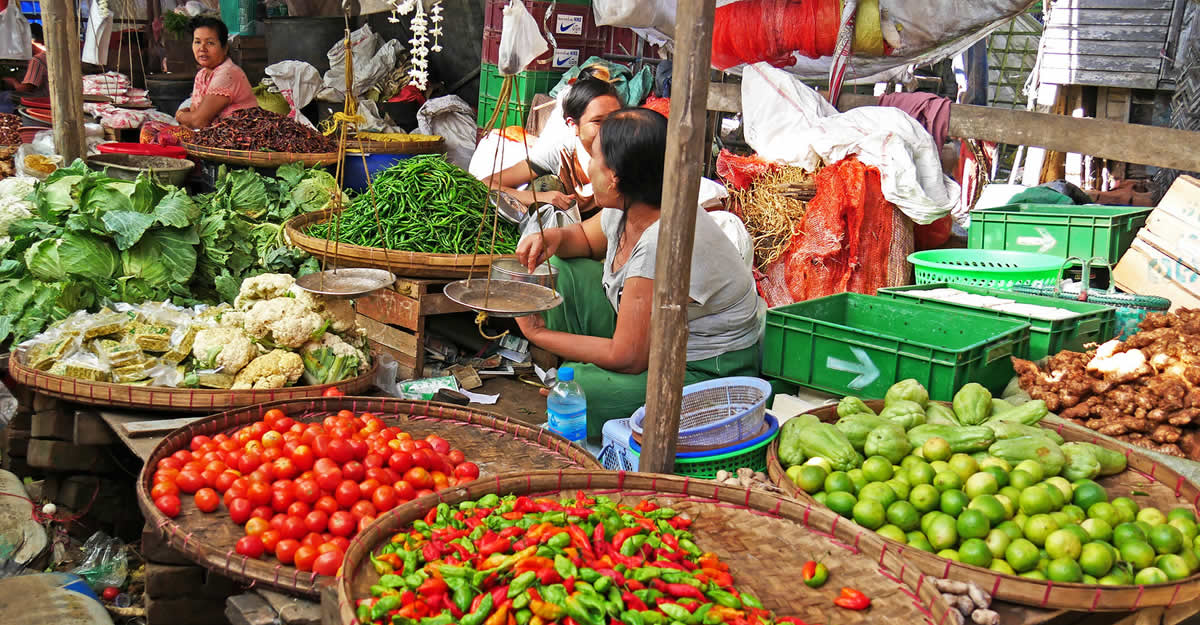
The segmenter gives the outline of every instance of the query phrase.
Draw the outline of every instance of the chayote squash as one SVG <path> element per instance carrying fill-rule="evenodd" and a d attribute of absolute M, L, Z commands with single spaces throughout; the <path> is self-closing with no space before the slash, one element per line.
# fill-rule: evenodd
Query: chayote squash
<path fill-rule="evenodd" d="M 1046 476 L 1058 475 L 1066 464 L 1066 457 L 1058 445 L 1045 435 L 1029 435 L 997 441 L 988 448 L 988 452 L 993 456 L 1003 459 L 1014 465 L 1023 460 L 1037 460 L 1045 470 Z"/>
<path fill-rule="evenodd" d="M 805 463 L 806 459 L 799 436 L 800 432 L 807 428 L 820 423 L 817 417 L 805 414 L 794 417 L 786 421 L 780 429 L 779 440 L 779 459 L 784 468 Z"/>
<path fill-rule="evenodd" d="M 837 412 L 839 417 L 846 417 L 855 414 L 863 414 L 876 415 L 875 411 L 868 407 L 860 398 L 852 396 L 846 396 L 837 404 Z"/>
<path fill-rule="evenodd" d="M 1009 439 L 1022 436 L 1039 435 L 1048 437 L 1057 444 L 1062 445 L 1065 440 L 1055 431 L 1034 426 L 1029 426 L 1013 421 L 1003 421 L 989 420 L 986 426 L 991 428 L 995 432 L 997 440 Z"/>
<path fill-rule="evenodd" d="M 1125 455 L 1121 453 L 1090 442 L 1074 442 L 1069 444 L 1073 446 L 1081 447 L 1091 451 L 1099 462 L 1101 467 L 1099 475 L 1104 476 L 1120 473 L 1126 469 L 1127 459 Z M 1064 453 L 1067 448 L 1063 445 Z"/>
<path fill-rule="evenodd" d="M 969 383 L 960 389 L 953 397 L 953 409 L 960 422 L 966 425 L 981 425 L 991 416 L 992 406 L 992 395 L 986 388 L 977 383 Z"/>
<path fill-rule="evenodd" d="M 873 414 L 859 413 L 843 417 L 835 423 L 835 427 L 842 431 L 855 449 L 861 452 L 864 448 L 867 437 L 872 431 L 884 425 L 893 423 L 886 418 Z"/>
<path fill-rule="evenodd" d="M 880 416 L 885 418 L 907 430 L 918 425 L 924 424 L 926 420 L 925 408 L 917 402 L 902 399 L 892 401 L 881 411 Z"/>
<path fill-rule="evenodd" d="M 923 408 L 926 406 L 929 400 L 929 395 L 927 389 L 914 379 L 907 379 L 896 383 L 889 388 L 885 395 L 885 406 L 890 405 L 894 402 L 900 400 L 905 400 L 914 402 L 918 404 Z"/>
<path fill-rule="evenodd" d="M 832 424 L 819 423 L 809 426 L 804 426 L 796 435 L 805 456 L 810 458 L 819 457 L 827 459 L 835 470 L 848 471 L 861 465 L 863 458 L 854 448 L 844 433 Z"/>
<path fill-rule="evenodd" d="M 992 414 L 995 415 L 1010 410 L 1016 406 L 1002 399 L 993 397 L 991 401 L 992 405 Z"/>
<path fill-rule="evenodd" d="M 912 450 L 912 445 L 908 440 L 904 429 L 896 423 L 889 422 L 869 432 L 866 440 L 864 450 L 864 455 L 869 457 L 878 455 L 886 458 L 893 464 L 899 464 L 904 457 Z"/>
<path fill-rule="evenodd" d="M 1083 479 L 1091 479 L 1099 475 L 1101 471 L 1101 464 L 1092 450 L 1081 443 L 1066 443 L 1060 447 L 1067 460 L 1062 472 L 1063 477 L 1072 482 Z"/>
<path fill-rule="evenodd" d="M 926 424 L 914 427 L 907 432 L 907 437 L 910 443 L 914 448 L 921 447 L 929 438 L 939 437 L 945 439 L 954 453 L 971 453 L 987 450 L 995 441 L 995 433 L 987 426 L 952 426 L 936 424 Z"/>
<path fill-rule="evenodd" d="M 988 420 L 989 422 L 1000 421 L 1016 422 L 1031 426 L 1036 424 L 1049 413 L 1043 400 L 1033 400 L 999 413 L 993 414 Z"/>
<path fill-rule="evenodd" d="M 931 424 L 948 425 L 956 427 L 962 425 L 951 409 L 942 403 L 934 402 L 930 402 L 926 409 L 926 423 Z"/>

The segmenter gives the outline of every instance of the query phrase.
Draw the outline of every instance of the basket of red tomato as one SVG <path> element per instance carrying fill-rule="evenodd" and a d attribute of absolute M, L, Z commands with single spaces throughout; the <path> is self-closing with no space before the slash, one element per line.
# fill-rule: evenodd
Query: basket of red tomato
<path fill-rule="evenodd" d="M 171 545 L 199 563 L 231 577 L 312 596 L 337 573 L 352 538 L 382 514 L 399 505 L 475 480 L 480 475 L 569 468 L 600 469 L 600 465 L 584 450 L 549 431 L 488 413 L 444 404 L 378 398 L 330 397 L 275 402 L 228 412 L 199 420 L 166 436 L 147 462 L 138 483 L 139 504 L 150 523 Z"/>

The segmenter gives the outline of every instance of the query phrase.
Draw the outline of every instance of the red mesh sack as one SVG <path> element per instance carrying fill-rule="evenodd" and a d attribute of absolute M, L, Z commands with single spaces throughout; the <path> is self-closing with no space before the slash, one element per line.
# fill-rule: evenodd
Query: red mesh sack
<path fill-rule="evenodd" d="M 756 155 L 746 156 L 740 156 L 726 150 L 722 149 L 718 156 L 716 167 L 718 175 L 730 186 L 739 190 L 746 190 L 761 175 L 779 169 L 779 165 L 766 160 Z"/>
<path fill-rule="evenodd" d="M 712 52 L 712 66 L 722 70 L 742 64 L 766 61 L 777 67 L 787 67 L 794 63 L 794 52 L 810 58 L 818 58 L 833 55 L 840 25 L 841 0 L 743 0 L 716 8 Z"/>

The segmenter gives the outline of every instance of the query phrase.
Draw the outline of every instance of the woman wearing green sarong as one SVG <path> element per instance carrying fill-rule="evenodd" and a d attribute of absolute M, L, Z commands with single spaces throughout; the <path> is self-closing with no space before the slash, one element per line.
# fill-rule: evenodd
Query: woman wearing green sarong
<path fill-rule="evenodd" d="M 516 251 L 520 261 L 531 268 L 547 260 L 559 270 L 557 285 L 565 304 L 544 314 L 516 319 L 528 341 L 567 360 L 588 399 L 588 441 L 598 443 L 605 421 L 628 417 L 645 403 L 651 318 L 667 130 L 666 118 L 648 109 L 624 109 L 610 115 L 601 128 L 589 170 L 597 202 L 604 210 L 581 223 L 526 237 Z M 751 273 L 732 242 L 708 213 L 698 207 L 689 292 L 686 384 L 727 376 L 758 375 L 759 300 Z"/>

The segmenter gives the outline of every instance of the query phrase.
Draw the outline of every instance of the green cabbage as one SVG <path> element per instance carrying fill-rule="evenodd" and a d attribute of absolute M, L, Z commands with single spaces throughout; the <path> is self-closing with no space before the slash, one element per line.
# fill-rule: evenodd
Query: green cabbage
<path fill-rule="evenodd" d="M 59 252 L 61 239 L 44 239 L 36 243 L 25 252 L 25 262 L 33 276 L 40 280 L 53 282 L 64 279 L 66 275 Z"/>
<path fill-rule="evenodd" d="M 312 170 L 305 179 L 298 183 L 291 192 L 291 199 L 299 213 L 306 213 L 324 209 L 328 206 L 338 189 L 336 181 L 332 175 L 325 171 L 319 170 Z"/>
<path fill-rule="evenodd" d="M 116 273 L 120 264 L 118 252 L 114 245 L 107 240 L 99 236 L 82 232 L 65 232 L 62 237 L 62 243 L 58 251 L 65 271 L 70 274 L 98 280 L 112 278 Z"/>

